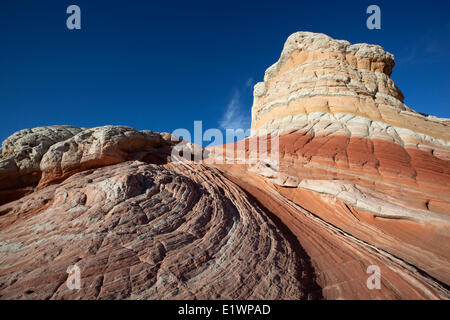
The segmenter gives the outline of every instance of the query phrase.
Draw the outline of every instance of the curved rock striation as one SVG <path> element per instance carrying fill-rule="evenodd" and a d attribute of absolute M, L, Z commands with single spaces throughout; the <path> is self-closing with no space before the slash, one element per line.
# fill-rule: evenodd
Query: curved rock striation
<path fill-rule="evenodd" d="M 316 280 L 325 299 L 450 299 L 450 294 L 447 286 L 407 261 L 402 259 L 400 253 L 410 246 L 410 254 L 423 239 L 418 239 L 411 245 L 407 243 L 398 245 L 395 251 L 391 247 L 386 250 L 377 238 L 379 237 L 386 243 L 395 244 L 396 239 L 384 234 L 387 228 L 381 231 L 366 223 L 363 219 L 370 220 L 360 212 L 349 211 L 349 207 L 330 198 L 325 200 L 320 195 L 313 193 L 308 197 L 292 188 L 283 188 L 275 186 L 260 175 L 246 171 L 244 167 L 234 166 L 223 168 L 230 179 L 255 197 L 266 209 L 279 218 L 284 225 L 288 226 L 310 258 L 312 266 L 316 274 Z M 375 267 L 380 271 L 380 289 L 372 289 L 368 288 L 369 276 L 373 274 L 367 271 Z M 338 222 L 343 215 L 350 215 L 353 219 L 353 230 Z M 422 249 L 419 254 L 424 261 L 434 255 Z M 403 227 L 410 228 L 406 222 L 396 226 L 398 234 Z M 373 236 L 366 241 L 362 235 L 368 231 Z M 419 228 L 404 232 L 422 232 Z"/>
<path fill-rule="evenodd" d="M 260 207 L 250 201 L 243 191 L 213 168 L 191 163 L 152 163 L 157 149 L 161 158 L 167 157 L 164 141 L 171 141 L 170 136 L 147 132 L 139 132 L 131 128 L 107 126 L 84 131 L 60 143 L 55 143 L 42 158 L 40 167 L 43 173 L 40 187 L 31 194 L 0 206 L 0 299 L 303 299 L 321 297 L 320 289 L 314 281 L 315 275 L 309 264 L 308 257 L 300 249 L 298 245 L 283 234 Z M 66 284 L 68 278 L 67 269 L 73 265 L 79 266 L 81 273 L 81 290 L 70 290 Z M 130 157 L 141 159 L 129 161 Z"/>
<path fill-rule="evenodd" d="M 209 149 L 217 163 L 228 159 L 228 164 L 216 164 L 220 169 L 233 177 L 235 182 L 254 193 L 258 191 L 261 199 L 267 203 L 279 203 L 273 207 L 274 214 L 297 232 L 298 239 L 310 257 L 314 268 L 320 274 L 318 283 L 323 288 L 324 298 L 431 298 L 426 294 L 413 293 L 400 285 L 402 277 L 389 280 L 393 288 L 376 293 L 361 285 L 365 270 L 373 258 L 359 252 L 365 248 L 349 249 L 335 237 L 333 248 L 329 248 L 335 255 L 341 250 L 346 253 L 338 258 L 326 255 L 323 249 L 328 228 L 314 226 L 314 217 L 355 239 L 399 260 L 415 269 L 411 286 L 421 287 L 415 281 L 423 276 L 437 286 L 435 297 L 448 298 L 450 279 L 450 126 L 450 120 L 420 114 L 403 104 L 403 95 L 390 78 L 394 64 L 393 55 L 384 51 L 380 46 L 361 44 L 352 45 L 348 42 L 309 32 L 296 32 L 288 38 L 278 61 L 266 71 L 264 81 L 255 85 L 252 112 L 252 136 L 244 141 L 226 147 L 234 151 L 234 158 L 220 146 Z M 267 141 L 269 155 L 274 147 L 277 159 L 261 159 L 261 151 L 254 148 L 268 132 L 272 136 Z M 350 261 L 344 269 L 340 259 L 346 260 L 352 254 L 365 258 L 350 258 L 360 262 L 359 268 Z M 316 235 L 323 238 L 310 243 L 305 227 L 316 230 Z M 377 262 L 379 266 L 392 270 L 392 264 Z M 279 210 L 286 202 L 297 208 Z M 252 177 L 253 173 L 262 176 L 263 180 Z"/>

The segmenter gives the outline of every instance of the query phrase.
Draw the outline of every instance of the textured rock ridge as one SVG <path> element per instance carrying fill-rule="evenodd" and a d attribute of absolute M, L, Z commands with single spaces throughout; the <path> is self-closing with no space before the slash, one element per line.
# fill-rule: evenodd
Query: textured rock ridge
<path fill-rule="evenodd" d="M 25 193 L 29 192 L 28 187 L 34 187 L 39 181 L 41 177 L 40 164 L 42 158 L 51 146 L 58 142 L 63 141 L 82 131 L 82 129 L 70 126 L 50 126 L 48 127 L 40 127 L 32 129 L 25 129 L 15 133 L 5 140 L 2 144 L 0 155 L 0 204 L 8 200 L 19 197 Z"/>
<path fill-rule="evenodd" d="M 54 180 L 63 179 L 75 172 L 123 162 L 129 160 L 140 160 L 144 159 L 153 153 L 156 156 L 164 157 L 164 153 L 160 149 L 156 155 L 154 151 L 156 147 L 171 146 L 171 140 L 164 140 L 164 136 L 150 131 L 146 131 L 140 132 L 132 128 L 119 126 L 106 126 L 83 130 L 83 131 L 66 140 L 53 144 L 42 158 L 40 165 L 40 169 L 43 175 L 39 185 L 46 185 L 50 183 Z"/>
<path fill-rule="evenodd" d="M 172 148 L 178 142 L 193 150 L 193 145 L 185 141 L 180 140 L 168 133 L 155 133 L 149 130 L 139 131 L 133 128 L 122 126 L 108 126 L 86 129 L 67 126 L 50 126 L 22 130 L 12 135 L 3 142 L 0 160 L 0 204 L 16 199 L 32 191 L 36 187 L 40 187 L 61 181 L 78 172 L 131 160 L 140 160 L 153 163 L 165 163 L 170 157 Z"/>
<path fill-rule="evenodd" d="M 308 295 L 302 284 L 302 277 L 312 276 L 302 272 L 302 260 L 298 260 L 289 243 L 257 206 L 253 206 L 239 189 L 215 171 L 201 166 L 156 165 L 133 161 L 86 171 L 74 175 L 60 184 L 50 186 L 3 207 L 9 213 L 1 218 L 0 255 L 0 294 L 3 299 L 37 298 L 42 299 L 218 299 L 298 299 Z M 82 271 L 82 290 L 69 290 L 65 284 L 67 266 L 75 263 Z"/>
<path fill-rule="evenodd" d="M 50 141 L 44 138 L 54 134 L 55 127 L 38 128 L 19 133 L 6 140 L 4 152 L 17 162 L 26 149 L 34 163 L 23 168 L 32 168 L 40 179 L 32 193 L 14 201 L 2 199 L 6 203 L 0 206 L 0 299 L 11 299 L 304 299 L 321 297 L 320 287 L 314 282 L 315 274 L 309 263 L 309 259 L 298 244 L 283 233 L 259 206 L 251 201 L 243 191 L 214 168 L 187 162 L 172 162 L 172 148 L 179 139 L 169 134 L 162 134 L 118 126 L 107 126 L 90 129 L 71 128 L 64 140 L 57 138 L 37 149 L 43 152 L 37 157 L 28 147 L 37 147 L 33 141 Z M 81 270 L 81 290 L 71 290 L 66 286 L 67 268 L 76 264 Z M 29 171 L 18 169 L 17 174 L 27 175 Z"/>

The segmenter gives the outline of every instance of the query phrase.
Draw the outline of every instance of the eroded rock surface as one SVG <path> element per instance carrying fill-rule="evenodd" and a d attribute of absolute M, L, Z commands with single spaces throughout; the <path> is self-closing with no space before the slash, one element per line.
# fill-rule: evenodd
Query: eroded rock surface
<path fill-rule="evenodd" d="M 59 126 L 22 130 L 3 142 L 0 160 L 0 299 L 389 299 L 449 299 L 450 269 L 450 121 L 418 113 L 403 104 L 403 95 L 390 78 L 394 62 L 393 55 L 376 45 L 352 44 L 320 34 L 298 32 L 289 37 L 278 62 L 266 71 L 264 81 L 255 86 L 252 113 L 252 137 L 231 145 L 231 155 L 220 146 L 204 150 L 184 141 L 181 150 L 175 149 L 179 140 L 170 134 L 141 131 L 121 126 L 109 126 L 87 129 Z M 81 272 L 81 289 L 72 291 L 67 286 L 67 267 L 77 265 Z M 380 289 L 370 289 L 368 267 L 380 269 Z M 270 132 L 266 150 L 251 148 L 261 142 L 263 132 Z M 209 156 L 201 163 L 189 161 L 198 153 Z M 177 161 L 188 153 L 188 159 Z M 276 159 L 266 157 L 276 153 Z"/>
<path fill-rule="evenodd" d="M 58 142 L 63 141 L 82 131 L 82 129 L 70 126 L 48 126 L 22 130 L 13 134 L 3 142 L 0 154 L 0 205 L 6 201 L 12 200 L 30 191 L 29 188 L 35 186 L 39 181 L 41 177 L 40 164 L 42 158 L 51 146 Z"/>
<path fill-rule="evenodd" d="M 54 142 L 40 158 L 40 165 L 32 167 L 39 173 L 40 181 L 33 193 L 0 206 L 0 299 L 243 299 L 301 299 L 321 297 L 309 259 L 298 244 L 278 229 L 262 209 L 248 199 L 245 193 L 227 179 L 216 169 L 199 164 L 184 162 L 171 163 L 172 148 L 179 139 L 171 135 L 137 130 L 127 127 L 108 126 L 82 130 L 60 142 Z M 70 290 L 66 284 L 68 277 L 67 268 L 73 265 L 80 267 L 82 285 L 80 290 Z"/>
<path fill-rule="evenodd" d="M 227 164 L 217 165 L 245 189 L 251 190 L 267 203 L 274 203 L 272 211 L 292 229 L 311 258 L 313 267 L 321 274 L 318 281 L 326 298 L 430 298 L 427 293 L 414 291 L 421 286 L 414 281 L 430 281 L 443 289 L 431 289 L 441 298 L 449 298 L 450 270 L 450 135 L 449 120 L 420 114 L 403 104 L 403 96 L 390 77 L 394 65 L 393 56 L 378 46 L 363 44 L 352 45 L 346 41 L 336 40 L 322 34 L 299 32 L 289 36 L 279 60 L 266 71 L 264 81 L 255 86 L 252 113 L 252 136 L 243 143 L 244 153 L 237 144 L 226 146 L 235 151 L 234 158 L 221 147 L 210 148 L 210 153 L 218 160 L 232 160 Z M 389 280 L 391 288 L 382 292 L 368 291 L 361 280 L 371 262 L 386 272 L 395 268 L 389 261 L 374 263 L 375 256 L 364 251 L 371 245 L 385 255 L 390 255 L 412 268 L 410 285 L 415 294 L 401 284 L 406 277 L 395 271 L 396 277 Z M 350 249 L 335 236 L 332 247 L 325 250 L 329 228 L 316 226 L 314 218 L 339 230 L 345 235 L 345 242 L 357 239 L 362 247 Z M 273 154 L 271 149 L 276 148 L 277 159 L 261 159 L 260 151 L 254 148 L 266 133 L 270 133 L 267 154 Z M 312 236 L 321 238 L 310 242 Z M 334 253 L 327 256 L 327 250 Z"/>
<path fill-rule="evenodd" d="M 2 207 L 9 212 L 0 220 L 0 284 L 0 294 L 3 299 L 37 298 L 42 299 L 126 299 L 218 299 L 297 299 L 308 296 L 309 288 L 301 283 L 313 275 L 305 272 L 304 261 L 295 254 L 290 244 L 258 207 L 251 204 L 241 190 L 214 170 L 199 165 L 185 166 L 171 165 L 163 166 L 134 161 L 77 173 L 62 183 L 50 186 Z M 66 267 L 75 264 L 81 269 L 82 290 L 69 290 L 66 285 Z"/>
<path fill-rule="evenodd" d="M 377 124 L 381 122 L 386 127 L 391 127 L 396 131 L 400 128 L 412 130 L 414 135 L 423 134 L 433 138 L 448 141 L 450 137 L 447 120 L 420 114 L 403 104 L 404 96 L 390 78 L 395 58 L 380 46 L 365 44 L 351 44 L 347 41 L 334 39 L 326 35 L 307 32 L 298 32 L 291 35 L 285 43 L 280 59 L 266 71 L 264 81 L 254 85 L 254 103 L 252 109 L 252 131 L 263 129 L 284 132 L 293 128 L 297 129 L 312 123 L 311 118 L 315 120 L 326 114 L 325 121 L 332 115 L 342 120 L 341 125 L 351 119 L 358 125 L 371 127 L 372 123 L 364 124 L 359 119 L 351 116 L 359 116 L 374 122 L 372 127 L 377 128 Z M 367 136 L 370 132 L 359 131 L 359 133 Z"/>

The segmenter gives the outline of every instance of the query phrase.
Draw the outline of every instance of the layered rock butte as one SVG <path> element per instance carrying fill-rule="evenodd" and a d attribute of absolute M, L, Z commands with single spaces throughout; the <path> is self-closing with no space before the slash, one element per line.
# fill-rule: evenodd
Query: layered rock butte
<path fill-rule="evenodd" d="M 244 141 L 246 159 L 259 157 L 249 146 L 263 131 L 279 137 L 279 160 L 275 165 L 266 162 L 242 163 L 237 152 L 234 162 L 225 164 L 212 160 L 226 157 L 221 147 L 207 148 L 205 162 L 174 162 L 170 154 L 176 139 L 169 134 L 135 130 L 129 127 L 109 126 L 87 129 L 64 126 L 43 127 L 19 131 L 3 142 L 0 159 L 0 299 L 450 299 L 450 121 L 418 113 L 404 105 L 402 94 L 390 78 L 394 62 L 393 56 L 377 45 L 355 44 L 308 32 L 296 32 L 288 38 L 279 60 L 265 72 L 264 81 L 255 85 L 252 112 L 252 136 Z M 77 265 L 81 271 L 81 289 L 71 291 L 66 285 L 69 265 Z M 369 289 L 367 268 L 374 265 L 381 269 L 381 289 Z"/>

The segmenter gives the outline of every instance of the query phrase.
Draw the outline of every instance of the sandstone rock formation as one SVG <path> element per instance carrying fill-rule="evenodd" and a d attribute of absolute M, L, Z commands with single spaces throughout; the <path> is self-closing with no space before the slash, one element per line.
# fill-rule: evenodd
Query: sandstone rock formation
<path fill-rule="evenodd" d="M 160 134 L 149 131 L 140 132 L 128 127 L 108 126 L 90 129 L 73 129 L 77 134 L 68 136 L 66 140 L 53 143 L 33 166 L 40 180 L 36 187 L 35 180 L 27 182 L 29 187 L 35 187 L 34 192 L 15 201 L 9 201 L 0 208 L 0 298 L 5 299 L 216 299 L 296 299 L 321 296 L 314 279 L 307 255 L 303 254 L 296 243 L 286 237 L 257 205 L 252 204 L 244 192 L 213 168 L 193 163 L 171 163 L 172 149 L 178 139 L 169 134 Z M 67 267 L 76 264 L 82 271 L 82 290 L 70 290 L 66 285 Z M 16 141 L 17 134 L 5 141 L 5 153 L 11 150 L 23 153 Z M 44 137 L 54 132 L 48 128 L 37 128 L 27 132 L 39 132 Z M 18 170 L 18 174 L 29 174 Z"/>
<path fill-rule="evenodd" d="M 306 32 L 297 32 L 290 36 L 286 42 L 279 60 L 266 71 L 263 82 L 256 84 L 254 90 L 254 104 L 252 108 L 252 130 L 267 129 L 284 131 L 300 129 L 315 122 L 340 120 L 336 126 L 328 127 L 328 131 L 339 129 L 365 137 L 385 132 L 388 127 L 392 128 L 385 135 L 392 137 L 411 136 L 407 143 L 418 143 L 423 140 L 448 147 L 448 122 L 431 116 L 425 116 L 414 111 L 403 104 L 403 95 L 390 78 L 394 64 L 393 55 L 384 51 L 380 46 L 364 44 L 351 45 L 346 41 L 333 39 L 325 35 Z M 404 130 L 397 131 L 398 127 Z"/>
<path fill-rule="evenodd" d="M 243 188 L 258 188 L 262 198 L 282 198 L 280 204 L 273 209 L 285 223 L 294 229 L 305 224 L 313 228 L 299 213 L 291 213 L 291 209 L 278 209 L 286 202 L 292 202 L 301 211 L 332 225 L 348 235 L 387 254 L 392 255 L 416 269 L 415 273 L 425 275 L 448 290 L 450 279 L 450 120 L 419 114 L 403 104 L 403 95 L 390 78 L 394 64 L 393 56 L 378 46 L 363 44 L 350 45 L 347 41 L 335 40 L 325 35 L 299 31 L 289 37 L 279 60 L 266 71 L 264 81 L 255 86 L 252 113 L 252 137 L 245 142 L 245 159 L 254 159 L 259 155 L 250 147 L 261 134 L 268 132 L 274 137 L 278 137 L 279 157 L 274 168 L 268 163 L 257 163 L 249 166 L 221 165 L 222 170 L 234 176 Z M 318 282 L 327 298 L 372 297 L 377 296 L 383 298 L 383 293 L 362 291 L 360 278 L 364 278 L 369 257 L 360 254 L 350 259 L 348 263 L 361 265 L 342 268 L 341 263 L 331 263 L 333 258 L 322 254 L 311 255 L 313 267 L 324 275 Z M 317 250 L 318 244 L 308 244 L 309 240 L 303 235 L 311 231 L 299 230 L 297 237 L 308 253 Z M 391 293 L 396 292 L 397 297 L 418 297 L 404 293 L 403 289 L 391 289 Z M 221 147 L 214 147 L 211 153 L 221 155 Z M 331 250 L 336 254 L 340 245 L 335 241 Z M 345 259 L 354 254 L 343 248 Z M 382 263 L 382 270 L 392 270 L 391 266 Z M 254 173 L 265 178 L 263 183 Z M 389 283 L 395 287 L 398 279 Z M 236 145 L 227 147 L 238 149 Z"/>
<path fill-rule="evenodd" d="M 253 206 L 238 187 L 226 180 L 215 170 L 199 166 L 156 165 L 134 160 L 94 170 L 87 170 L 74 175 L 60 184 L 52 185 L 3 207 L 2 211 L 9 211 L 1 219 L 0 250 L 1 254 L 0 293 L 3 299 L 37 298 L 42 299 L 170 299 L 255 298 L 260 299 L 301 298 L 309 289 L 301 284 L 313 275 L 303 272 L 303 260 L 298 260 L 290 244 L 257 206 Z M 68 265 L 76 265 L 81 269 L 82 290 L 69 290 L 66 284 Z"/>
<path fill-rule="evenodd" d="M 80 132 L 81 129 L 69 126 L 52 126 L 50 127 L 41 127 L 33 129 L 26 129 L 15 133 L 3 142 L 0 154 L 0 204 L 20 196 L 30 191 L 28 187 L 36 185 L 40 179 L 40 162 L 43 156 L 52 145 L 60 141 L 63 141 Z"/>
<path fill-rule="evenodd" d="M 178 139 L 170 134 L 136 130 L 128 127 L 110 126 L 87 129 L 64 126 L 43 127 L 18 132 L 3 142 L 0 159 L 0 299 L 444 299 L 450 299 L 450 216 L 450 121 L 417 113 L 403 104 L 403 95 L 390 78 L 394 62 L 393 56 L 378 46 L 335 40 L 323 34 L 300 32 L 289 37 L 278 62 L 266 71 L 264 81 L 255 86 L 252 113 L 252 137 L 229 146 L 236 154 L 228 155 L 220 145 L 201 153 L 209 156 L 201 163 L 178 161 Z M 262 151 L 251 148 L 269 131 L 268 151 L 279 151 L 276 162 L 261 158 Z M 81 289 L 70 290 L 66 285 L 68 266 L 77 265 L 81 271 Z M 380 269 L 380 289 L 370 288 L 367 284 L 371 265 Z M 182 141 L 192 156 L 199 147 Z"/>

